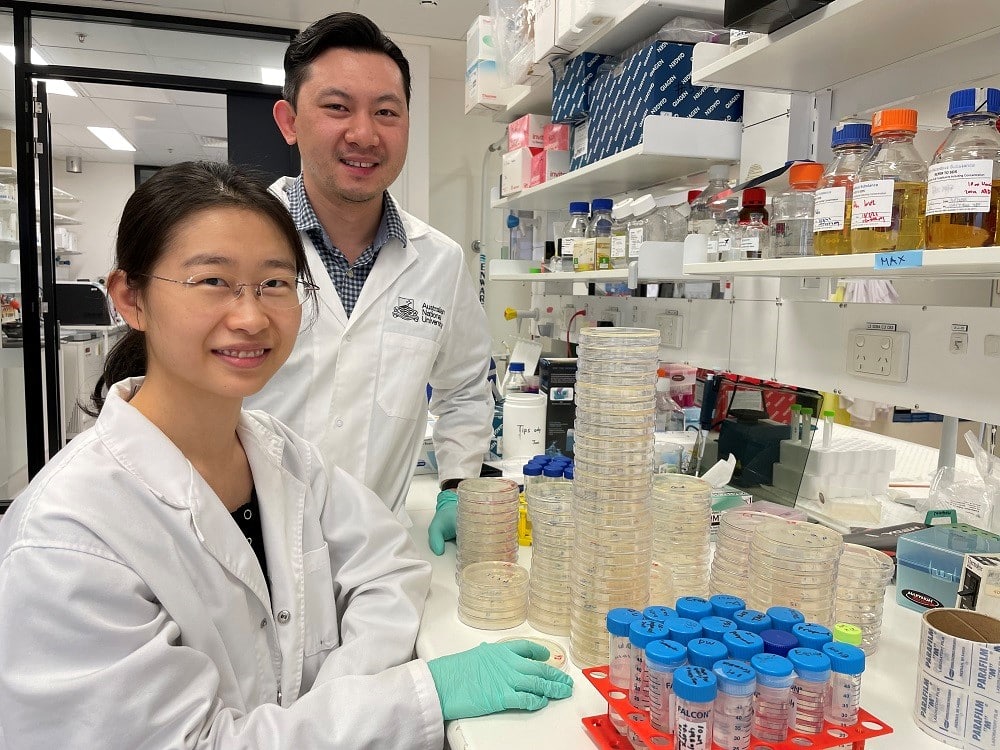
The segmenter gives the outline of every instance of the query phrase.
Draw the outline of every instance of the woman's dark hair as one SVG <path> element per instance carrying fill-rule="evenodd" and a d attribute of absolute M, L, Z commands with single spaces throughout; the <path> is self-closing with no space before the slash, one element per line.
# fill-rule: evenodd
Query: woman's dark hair
<path fill-rule="evenodd" d="M 124 272 L 129 287 L 142 291 L 148 286 L 149 278 L 181 224 L 201 211 L 217 208 L 237 208 L 250 210 L 270 220 L 286 239 L 294 255 L 297 276 L 311 283 L 312 278 L 299 233 L 287 209 L 277 197 L 268 191 L 265 181 L 258 174 L 227 164 L 208 162 L 185 162 L 163 168 L 136 189 L 124 206 L 116 240 L 116 269 Z M 120 380 L 145 374 L 147 364 L 145 334 L 131 328 L 109 353 L 102 374 L 91 396 L 93 409 L 84 408 L 94 416 L 103 406 L 107 389 Z"/>
<path fill-rule="evenodd" d="M 384 54 L 391 58 L 399 68 L 402 76 L 406 101 L 409 106 L 411 95 L 411 77 L 408 61 L 398 46 L 387 37 L 374 22 L 365 16 L 350 12 L 337 12 L 315 22 L 296 36 L 286 50 L 284 57 L 285 82 L 283 88 L 283 97 L 295 107 L 300 87 L 308 77 L 311 62 L 329 49 L 338 48 Z"/>

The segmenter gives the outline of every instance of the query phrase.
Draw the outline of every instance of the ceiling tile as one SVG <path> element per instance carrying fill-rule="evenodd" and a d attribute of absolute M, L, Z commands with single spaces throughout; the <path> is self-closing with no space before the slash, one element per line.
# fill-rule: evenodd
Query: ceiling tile
<path fill-rule="evenodd" d="M 203 92 L 183 91 L 176 90 L 168 92 L 171 99 L 177 104 L 183 106 L 208 107 L 214 107 L 225 108 L 226 104 L 226 96 L 223 94 L 216 94 Z"/>
<path fill-rule="evenodd" d="M 53 123 L 71 123 L 100 126 L 112 124 L 101 110 L 91 100 L 84 97 L 51 96 L 49 100 L 49 109 Z"/>
<path fill-rule="evenodd" d="M 219 108 L 193 107 L 178 107 L 179 122 L 185 125 L 187 129 L 196 134 L 223 138 L 227 137 L 227 110 L 225 106 Z"/>
<path fill-rule="evenodd" d="M 167 104 L 106 99 L 94 99 L 94 103 L 118 129 L 131 129 L 140 127 L 155 131 L 171 131 L 186 129 L 180 117 L 179 109 L 173 104 Z"/>
<path fill-rule="evenodd" d="M 75 83 L 74 85 L 88 96 L 94 98 L 167 103 L 171 103 L 172 99 L 169 91 L 162 89 L 156 89 L 132 86 L 105 84 L 85 84 Z"/>

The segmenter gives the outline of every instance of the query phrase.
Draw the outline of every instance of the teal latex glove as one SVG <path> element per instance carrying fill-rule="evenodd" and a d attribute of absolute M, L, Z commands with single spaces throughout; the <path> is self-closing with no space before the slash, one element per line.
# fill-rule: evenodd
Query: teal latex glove
<path fill-rule="evenodd" d="M 429 547 L 434 554 L 439 556 L 443 554 L 446 541 L 455 540 L 457 535 L 457 517 L 458 495 L 454 490 L 443 490 L 437 495 L 436 512 L 428 530 Z"/>
<path fill-rule="evenodd" d="M 431 660 L 428 665 L 437 690 L 445 720 L 481 716 L 510 709 L 537 710 L 547 705 L 549 698 L 558 699 L 569 697 L 572 692 L 572 679 L 562 671 L 543 663 L 550 655 L 546 648 L 528 641 L 517 640 L 501 643 L 484 643 L 467 651 Z"/>

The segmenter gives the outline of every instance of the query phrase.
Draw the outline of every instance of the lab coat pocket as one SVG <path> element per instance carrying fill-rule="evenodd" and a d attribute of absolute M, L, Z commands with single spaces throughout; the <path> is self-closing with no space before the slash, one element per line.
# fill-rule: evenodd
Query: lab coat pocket
<path fill-rule="evenodd" d="M 306 657 L 331 649 L 339 645 L 339 637 L 333 579 L 328 546 L 324 544 L 321 548 L 307 552 L 303 556 L 305 607 L 304 653 Z"/>
<path fill-rule="evenodd" d="M 380 407 L 388 416 L 415 420 L 421 412 L 420 400 L 426 401 L 426 386 L 437 349 L 436 342 L 429 339 L 389 331 L 385 331 L 383 335 L 377 394 L 377 400 Z"/>

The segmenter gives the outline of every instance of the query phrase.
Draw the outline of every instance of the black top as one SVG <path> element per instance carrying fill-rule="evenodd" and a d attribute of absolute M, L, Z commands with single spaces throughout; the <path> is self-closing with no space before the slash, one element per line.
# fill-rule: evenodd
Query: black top
<path fill-rule="evenodd" d="M 231 514 L 232 517 L 250 545 L 258 560 L 269 589 L 270 583 L 264 546 L 258 499 L 255 488 L 252 488 L 250 500 Z"/>

